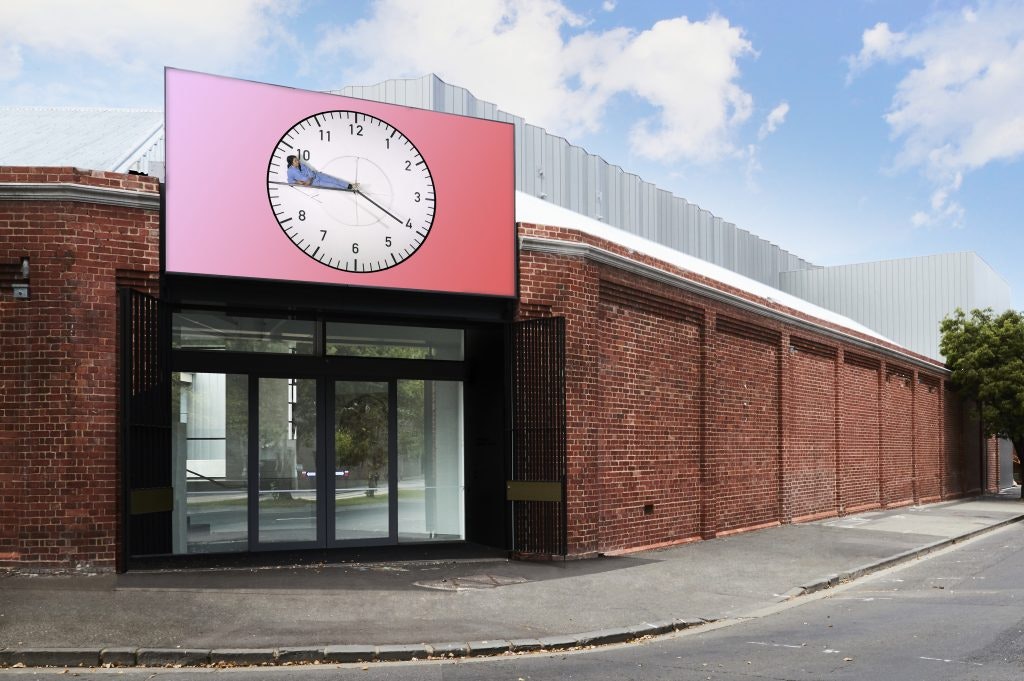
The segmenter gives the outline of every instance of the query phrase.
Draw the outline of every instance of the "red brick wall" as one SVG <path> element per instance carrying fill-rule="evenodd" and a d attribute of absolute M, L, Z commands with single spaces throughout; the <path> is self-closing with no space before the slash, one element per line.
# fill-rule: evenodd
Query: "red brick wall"
<path fill-rule="evenodd" d="M 840 368 L 840 433 L 838 482 L 839 486 L 839 511 L 848 513 L 880 505 L 880 439 L 881 416 L 879 394 L 879 374 L 881 365 L 875 359 L 875 368 L 871 368 L 871 363 L 858 355 L 846 353 Z"/>
<path fill-rule="evenodd" d="M 986 479 L 985 492 L 999 492 L 999 457 L 998 452 L 999 446 L 997 438 L 988 438 L 986 441 Z"/>
<path fill-rule="evenodd" d="M 882 390 L 882 496 L 883 503 L 889 506 L 906 504 L 914 502 L 913 485 L 913 459 L 914 455 L 912 371 L 899 367 L 889 367 L 886 372 Z"/>
<path fill-rule="evenodd" d="M 788 388 L 786 442 L 786 490 L 789 500 L 789 520 L 836 513 L 836 455 L 837 430 L 836 407 L 836 359 L 834 351 L 831 355 L 823 350 L 804 343 L 803 347 L 792 344 L 789 355 L 787 376 Z"/>
<path fill-rule="evenodd" d="M 709 420 L 708 445 L 713 451 L 714 494 L 717 505 L 716 530 L 720 532 L 779 521 L 779 455 L 780 451 L 778 347 L 757 339 L 737 335 L 743 330 L 737 329 L 737 333 L 717 332 L 710 350 L 710 373 L 708 401 Z"/>
<path fill-rule="evenodd" d="M 878 372 L 848 363 L 854 346 L 664 282 L 583 257 L 524 251 L 521 255 L 521 316 L 565 316 L 569 549 L 576 556 L 682 541 L 810 515 L 837 513 L 913 496 L 914 472 L 925 494 L 944 465 L 947 493 L 956 493 L 957 473 L 969 483 L 981 473 L 979 460 L 969 460 L 973 435 L 949 415 L 957 409 L 955 397 L 921 399 L 915 407 L 913 389 L 885 383 L 880 402 Z M 4 201 L 0 203 L 0 273 L 8 282 L 23 255 L 31 259 L 31 301 L 15 301 L 6 289 L 0 299 L 0 564 L 65 568 L 79 565 L 112 568 L 118 545 L 117 387 L 116 288 L 118 281 L 154 290 L 158 265 L 158 216 L 155 210 L 117 207 L 90 202 Z M 724 291 L 801 319 L 807 315 L 576 232 L 524 224 L 521 234 L 588 243 L 666 273 Z M 159 186 L 151 179 L 64 169 L 2 169 L 0 181 L 66 183 L 120 188 L 155 195 Z M 887 371 L 888 356 L 858 346 L 857 352 Z M 825 353 L 790 352 L 797 336 Z M 878 468 L 880 431 L 886 444 L 886 467 Z M 940 432 L 944 457 L 935 456 L 935 432 Z"/>
<path fill-rule="evenodd" d="M 30 258 L 30 300 L 14 300 L 8 287 L 0 293 L 0 413 L 3 425 L 0 441 L 0 565 L 64 568 L 77 566 L 114 567 L 118 532 L 117 395 L 117 304 L 115 290 L 118 278 L 155 286 L 159 263 L 159 212 L 90 203 L 5 200 L 0 201 L 0 264 L 9 280 L 21 257 Z M 154 179 L 65 168 L 0 168 L 0 183 L 64 183 L 124 189 L 156 195 L 159 187 Z"/>
<path fill-rule="evenodd" d="M 920 502 L 933 502 L 942 498 L 942 481 L 945 464 L 942 441 L 944 436 L 943 417 L 943 409 L 940 400 L 940 381 L 930 378 L 922 377 L 915 387 L 914 405 L 915 411 L 915 440 L 917 483 L 917 497 Z"/>
<path fill-rule="evenodd" d="M 599 528 L 598 445 L 598 427 L 594 418 L 600 402 L 598 376 L 598 346 L 590 340 L 596 337 L 598 318 L 598 295 L 596 267 L 580 259 L 564 259 L 551 255 L 536 254 L 530 259 L 520 259 L 520 296 L 526 303 L 521 311 L 530 316 L 557 315 L 566 318 L 566 364 L 567 498 L 568 542 L 570 552 L 576 555 L 590 555 L 597 552 Z"/>
<path fill-rule="evenodd" d="M 882 352 L 783 322 L 663 281 L 664 277 L 646 277 L 582 255 L 559 255 L 522 250 L 520 316 L 566 316 L 567 322 L 570 553 L 580 556 L 678 542 L 780 522 L 848 513 L 889 505 L 960 495 L 964 472 L 981 464 L 970 457 L 972 433 L 964 429 L 956 396 L 939 390 L 943 367 L 923 357 L 916 370 Z M 655 270 L 753 300 L 751 295 L 579 232 L 522 224 L 519 234 L 587 244 Z M 903 349 L 864 335 L 861 340 L 908 355 Z M 799 318 L 803 314 L 760 299 L 762 305 Z"/>
<path fill-rule="evenodd" d="M 611 282 L 601 282 L 602 297 L 599 310 L 600 346 L 599 369 L 600 402 L 597 414 L 599 453 L 598 485 L 600 504 L 599 544 L 606 551 L 641 545 L 657 545 L 700 535 L 699 480 L 700 452 L 700 359 L 689 350 L 699 346 L 700 328 L 677 310 L 668 309 L 661 314 L 643 307 L 639 299 L 623 301 L 615 295 L 622 288 Z"/>

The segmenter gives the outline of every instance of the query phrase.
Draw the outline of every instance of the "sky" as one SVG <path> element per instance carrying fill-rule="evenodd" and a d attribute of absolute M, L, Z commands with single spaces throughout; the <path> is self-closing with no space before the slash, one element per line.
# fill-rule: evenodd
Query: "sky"
<path fill-rule="evenodd" d="M 831 265 L 974 250 L 1012 286 L 1014 308 L 1024 308 L 1024 239 L 1020 209 L 1024 186 L 1024 0 L 725 0 L 713 1 L 577 0 L 150 0 L 37 0 L 0 3 L 0 105 L 162 108 L 164 65 L 300 88 L 326 91 L 431 73 L 606 159 L 818 265 Z"/>

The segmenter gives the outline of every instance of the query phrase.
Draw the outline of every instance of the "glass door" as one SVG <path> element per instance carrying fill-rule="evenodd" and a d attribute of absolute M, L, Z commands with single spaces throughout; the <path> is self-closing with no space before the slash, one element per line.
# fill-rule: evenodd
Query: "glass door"
<path fill-rule="evenodd" d="M 262 378 L 258 378 L 258 432 L 255 455 L 255 475 L 250 478 L 255 489 L 250 488 L 250 521 L 255 520 L 258 531 L 257 543 L 264 548 L 302 547 L 322 543 L 319 501 L 322 497 L 318 460 L 318 439 L 317 380 L 310 378 Z"/>
<path fill-rule="evenodd" d="M 329 443 L 333 484 L 333 502 L 328 512 L 333 521 L 332 543 L 358 542 L 362 544 L 394 539 L 394 484 L 392 473 L 394 469 L 393 382 L 335 381 L 333 385 L 333 437 Z"/>
<path fill-rule="evenodd" d="M 462 397 L 462 382 L 390 378 L 382 380 L 337 380 L 329 378 L 280 378 L 263 376 L 250 382 L 250 396 L 256 406 L 249 411 L 255 418 L 249 456 L 249 520 L 251 549 L 260 550 L 427 542 L 460 540 L 465 538 Z"/>

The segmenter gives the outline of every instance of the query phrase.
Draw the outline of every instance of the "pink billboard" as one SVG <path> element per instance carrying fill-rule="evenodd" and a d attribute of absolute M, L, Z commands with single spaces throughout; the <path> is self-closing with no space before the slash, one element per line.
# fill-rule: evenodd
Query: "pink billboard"
<path fill-rule="evenodd" d="M 516 295 L 513 125 L 491 121 L 173 69 L 165 69 L 166 145 L 165 271 L 171 273 L 276 280 L 511 297 Z"/>

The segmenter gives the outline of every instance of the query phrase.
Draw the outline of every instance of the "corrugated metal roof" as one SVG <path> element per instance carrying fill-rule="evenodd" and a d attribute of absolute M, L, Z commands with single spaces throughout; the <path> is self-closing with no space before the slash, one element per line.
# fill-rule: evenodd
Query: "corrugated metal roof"
<path fill-rule="evenodd" d="M 848 317 L 738 273 L 646 238 L 606 224 L 589 217 L 522 192 L 516 191 L 516 221 L 520 222 L 568 228 L 589 234 L 708 278 L 733 288 L 741 290 L 770 302 L 785 306 L 815 318 L 891 343 L 889 338 Z"/>
<path fill-rule="evenodd" d="M 42 107 L 5 107 L 0 107 L 0 165 L 35 166 L 67 166 L 117 172 L 140 170 L 147 172 L 147 168 L 140 166 L 154 149 L 159 148 L 159 156 L 156 161 L 163 161 L 162 145 L 164 120 L 163 111 L 158 109 L 58 108 Z"/>

